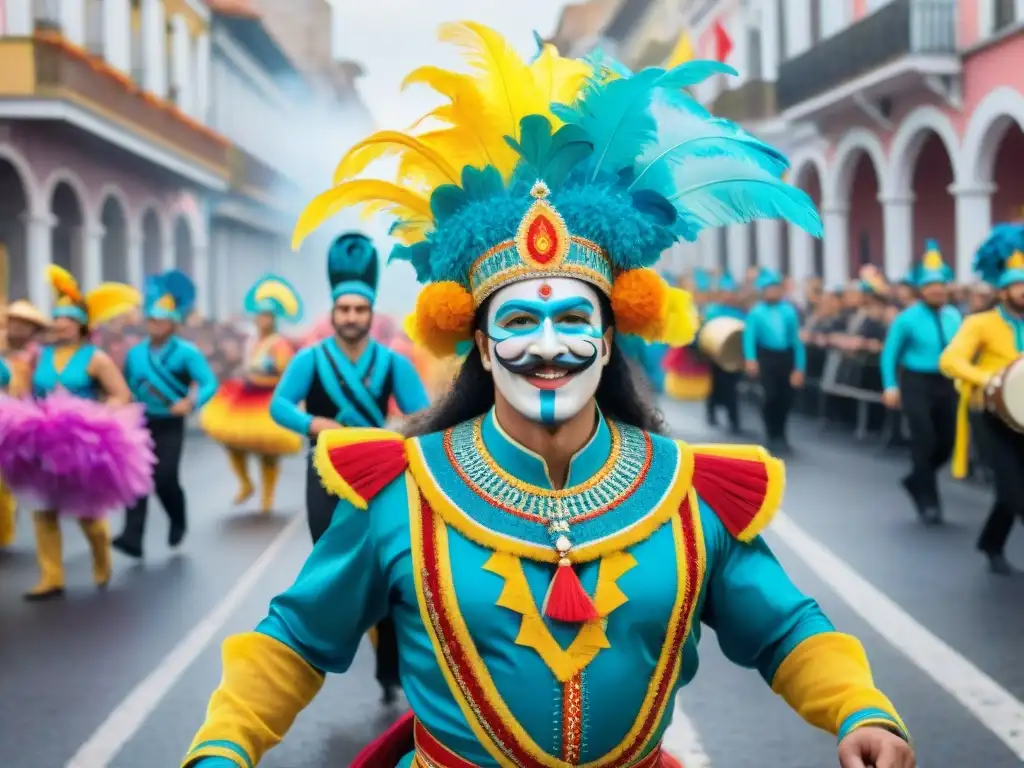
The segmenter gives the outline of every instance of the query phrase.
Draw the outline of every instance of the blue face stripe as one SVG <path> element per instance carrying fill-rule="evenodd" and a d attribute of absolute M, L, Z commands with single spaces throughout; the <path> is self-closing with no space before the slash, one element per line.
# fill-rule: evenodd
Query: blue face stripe
<path fill-rule="evenodd" d="M 581 296 L 577 296 L 558 300 L 548 301 L 514 299 L 504 303 L 496 310 L 495 321 L 500 322 L 510 314 L 520 312 L 527 313 L 540 319 L 552 317 L 574 310 L 584 310 L 594 313 L 594 306 L 589 300 Z"/>
<path fill-rule="evenodd" d="M 556 390 L 540 390 L 540 413 L 541 421 L 546 424 L 555 424 L 555 408 Z"/>
<path fill-rule="evenodd" d="M 592 324 L 592 317 L 595 310 L 594 305 L 587 298 L 579 296 L 552 301 L 543 301 L 514 299 L 504 303 L 496 311 L 494 320 L 489 334 L 492 340 L 496 342 L 519 336 L 520 337 L 536 333 L 549 321 L 559 334 L 575 336 L 585 335 L 594 338 L 600 337 L 602 331 Z M 536 325 L 531 325 L 520 327 L 502 328 L 497 325 L 511 315 L 524 314 L 536 321 Z M 555 322 L 556 318 L 573 311 L 582 311 L 587 313 L 589 322 Z"/>

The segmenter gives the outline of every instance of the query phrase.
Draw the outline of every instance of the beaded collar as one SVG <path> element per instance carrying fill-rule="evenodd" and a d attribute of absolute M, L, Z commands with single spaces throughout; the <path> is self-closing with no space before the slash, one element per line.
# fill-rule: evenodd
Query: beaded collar
<path fill-rule="evenodd" d="M 681 444 L 623 423 L 609 422 L 600 417 L 594 437 L 571 461 L 567 487 L 554 491 L 542 460 L 504 434 L 492 413 L 442 432 L 410 440 L 410 471 L 427 501 L 447 522 L 469 538 L 493 549 L 548 562 L 558 562 L 558 548 L 571 547 L 573 562 L 581 562 L 621 548 L 620 534 L 638 541 L 644 536 L 631 536 L 646 519 L 680 503 L 692 479 L 692 458 Z"/>

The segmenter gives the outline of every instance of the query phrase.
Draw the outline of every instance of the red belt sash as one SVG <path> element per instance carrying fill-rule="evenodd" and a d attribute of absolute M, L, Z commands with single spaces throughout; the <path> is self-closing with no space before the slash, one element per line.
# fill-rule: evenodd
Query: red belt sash
<path fill-rule="evenodd" d="M 467 761 L 446 747 L 429 733 L 417 719 L 414 725 L 415 752 L 417 763 L 424 768 L 479 768 L 474 764 Z M 662 766 L 679 765 L 663 753 L 659 745 L 648 755 L 633 764 L 632 768 L 658 768 Z"/>

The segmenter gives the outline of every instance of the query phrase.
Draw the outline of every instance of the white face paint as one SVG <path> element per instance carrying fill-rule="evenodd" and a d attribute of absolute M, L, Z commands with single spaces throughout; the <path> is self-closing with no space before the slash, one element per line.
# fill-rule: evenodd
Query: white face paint
<path fill-rule="evenodd" d="M 489 307 L 487 325 L 489 360 L 484 363 L 493 373 L 495 386 L 517 411 L 530 419 L 548 424 L 558 424 L 578 414 L 594 397 L 605 365 L 610 358 L 610 351 L 604 342 L 602 308 L 597 290 L 586 283 L 572 278 L 537 278 L 515 283 L 496 292 Z"/>

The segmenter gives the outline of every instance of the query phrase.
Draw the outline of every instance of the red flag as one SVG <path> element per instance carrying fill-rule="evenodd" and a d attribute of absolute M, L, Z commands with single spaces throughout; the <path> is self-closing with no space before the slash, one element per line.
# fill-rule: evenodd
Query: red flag
<path fill-rule="evenodd" d="M 725 63 L 733 48 L 733 43 L 731 38 L 726 30 L 720 21 L 716 20 L 712 28 L 714 48 L 714 56 L 717 61 Z"/>

